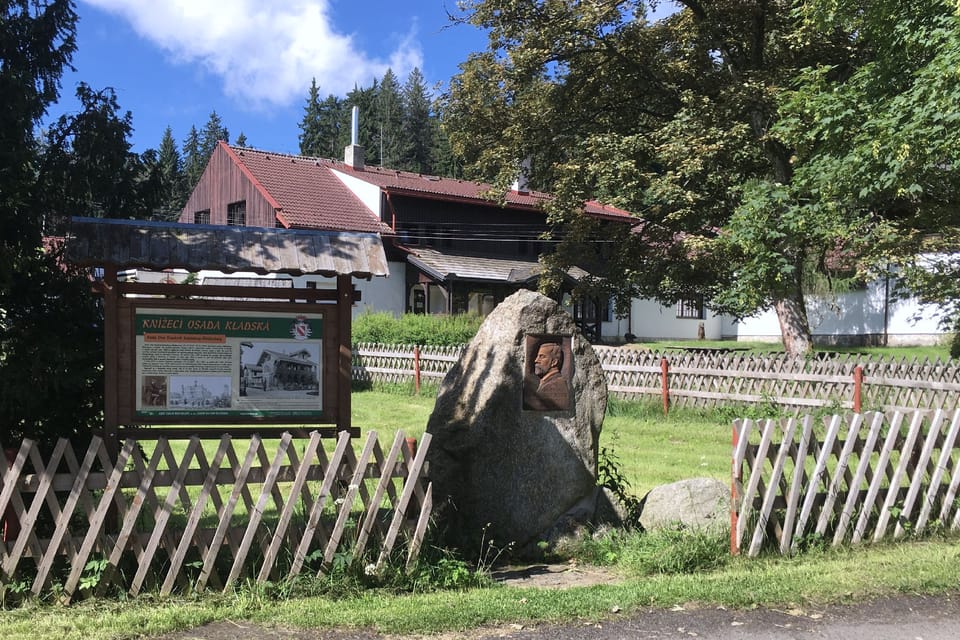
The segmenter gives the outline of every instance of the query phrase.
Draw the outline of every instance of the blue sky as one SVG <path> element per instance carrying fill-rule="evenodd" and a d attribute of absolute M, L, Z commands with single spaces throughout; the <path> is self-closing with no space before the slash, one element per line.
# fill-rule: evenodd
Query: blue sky
<path fill-rule="evenodd" d="M 77 82 L 84 81 L 95 89 L 114 88 L 121 108 L 132 113 L 134 130 L 132 141 L 135 152 L 157 147 L 168 125 L 180 147 L 191 126 L 201 129 L 215 109 L 229 131 L 231 141 L 244 132 L 250 146 L 272 151 L 298 153 L 298 128 L 311 79 L 316 78 L 323 97 L 331 93 L 342 97 L 356 85 L 368 87 L 390 67 L 403 83 L 411 69 L 419 67 L 429 86 L 445 85 L 470 53 L 486 48 L 486 34 L 467 24 L 452 24 L 448 15 L 457 13 L 456 0 L 78 0 L 78 49 L 72 61 L 76 71 L 63 76 L 60 103 L 50 110 L 48 121 L 77 107 L 74 97 Z"/>
<path fill-rule="evenodd" d="M 430 86 L 447 82 L 470 53 L 485 48 L 485 34 L 469 25 L 451 25 L 447 14 L 457 12 L 454 0 L 78 0 L 78 50 L 72 62 L 77 71 L 63 75 L 60 104 L 50 110 L 49 119 L 77 107 L 73 97 L 77 82 L 84 81 L 96 89 L 114 87 L 122 110 L 132 111 L 134 131 L 132 142 L 137 153 L 158 145 L 168 124 L 179 146 L 193 124 L 200 130 L 214 109 L 220 115 L 233 140 L 243 131 L 251 146 L 279 152 L 299 152 L 298 129 L 311 79 L 316 77 L 321 93 L 342 96 L 356 85 L 368 86 L 389 67 L 403 81 L 411 69 L 419 66 Z"/>

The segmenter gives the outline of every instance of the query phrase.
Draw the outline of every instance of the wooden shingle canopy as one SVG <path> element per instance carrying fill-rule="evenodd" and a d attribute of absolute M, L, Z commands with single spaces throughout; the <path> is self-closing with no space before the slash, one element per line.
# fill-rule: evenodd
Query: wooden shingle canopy
<path fill-rule="evenodd" d="M 79 266 L 129 268 L 159 270 L 179 268 L 194 272 L 209 270 L 224 272 L 282 273 L 294 275 L 348 276 L 367 279 L 390 274 L 380 235 L 374 233 L 243 227 L 75 217 L 71 221 L 66 240 L 66 261 Z"/>

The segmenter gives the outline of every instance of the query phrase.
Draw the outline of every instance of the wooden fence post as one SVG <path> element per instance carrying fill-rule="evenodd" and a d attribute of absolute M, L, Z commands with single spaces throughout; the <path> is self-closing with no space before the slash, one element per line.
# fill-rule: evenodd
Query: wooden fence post
<path fill-rule="evenodd" d="M 668 415 L 669 407 L 669 397 L 668 374 L 668 369 L 669 367 L 667 358 L 663 357 L 661 360 L 661 371 L 662 393 L 663 406 L 664 416 Z"/>
<path fill-rule="evenodd" d="M 731 485 L 730 516 L 730 551 L 731 555 L 739 555 L 739 547 L 737 543 L 736 535 L 738 523 L 738 503 L 737 484 L 740 480 L 742 469 L 737 469 L 737 458 L 736 453 L 738 448 L 739 438 L 738 424 L 735 421 L 732 426 L 732 462 Z"/>
<path fill-rule="evenodd" d="M 420 392 L 421 379 L 420 356 L 420 349 L 419 345 L 414 345 L 414 370 L 415 392 L 418 396 Z"/>
<path fill-rule="evenodd" d="M 854 384 L 853 407 L 853 411 L 860 414 L 862 406 L 862 396 L 863 374 L 863 367 L 859 365 L 854 368 Z"/>

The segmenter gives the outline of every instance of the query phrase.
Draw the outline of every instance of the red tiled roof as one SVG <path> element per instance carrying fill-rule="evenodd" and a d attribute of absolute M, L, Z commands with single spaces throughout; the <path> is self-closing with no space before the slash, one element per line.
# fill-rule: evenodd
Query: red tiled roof
<path fill-rule="evenodd" d="M 335 160 L 275 153 L 239 147 L 228 147 L 281 206 L 283 219 L 293 226 L 304 226 L 337 229 L 373 230 L 384 231 L 384 225 L 334 176 L 333 171 L 361 180 L 391 194 L 406 195 L 460 202 L 491 204 L 495 202 L 487 194 L 491 188 L 489 184 L 368 166 L 362 169 L 354 169 L 345 163 Z M 538 209 L 550 198 L 549 194 L 534 191 L 524 192 L 510 191 L 505 194 L 506 206 L 511 208 Z M 636 219 L 629 212 L 588 200 L 584 209 L 590 215 L 606 219 L 628 221 Z M 376 228 L 361 228 L 356 225 L 365 215 Z M 323 202 L 323 207 L 318 209 L 317 204 Z"/>
<path fill-rule="evenodd" d="M 330 162 L 307 157 L 286 155 L 239 147 L 228 147 L 230 152 L 281 208 L 280 215 L 291 227 L 368 232 L 388 232 L 390 228 L 381 223 L 377 215 L 364 205 L 330 170 Z"/>
<path fill-rule="evenodd" d="M 375 185 L 391 193 L 420 195 L 429 197 L 459 201 L 468 200 L 478 200 L 488 203 L 494 202 L 488 194 L 491 188 L 489 184 L 444 177 L 433 176 L 369 166 L 359 170 L 342 163 L 332 162 L 333 169 Z M 508 191 L 504 196 L 507 206 L 525 208 L 540 209 L 544 203 L 550 199 L 550 194 L 536 191 L 523 192 Z M 629 212 L 589 200 L 585 205 L 585 211 L 591 215 L 611 219 L 636 220 Z"/>

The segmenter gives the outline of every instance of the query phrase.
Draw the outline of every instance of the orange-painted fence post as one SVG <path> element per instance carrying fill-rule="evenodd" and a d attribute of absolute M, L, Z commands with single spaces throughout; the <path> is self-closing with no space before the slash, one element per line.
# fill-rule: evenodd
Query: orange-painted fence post
<path fill-rule="evenodd" d="M 730 520 L 730 551 L 731 555 L 739 555 L 739 549 L 736 539 L 738 523 L 738 501 L 737 488 L 742 470 L 736 467 L 736 454 L 739 442 L 739 434 L 735 423 L 732 427 L 732 462 L 731 485 Z"/>
<path fill-rule="evenodd" d="M 863 371 L 862 366 L 857 365 L 854 370 L 854 383 L 853 406 L 853 411 L 860 414 L 862 407 L 862 397 L 863 375 Z"/>
<path fill-rule="evenodd" d="M 418 396 L 420 392 L 421 379 L 420 358 L 420 349 L 419 345 L 414 345 L 414 372 L 415 392 Z"/>
<path fill-rule="evenodd" d="M 661 371 L 662 393 L 663 407 L 664 415 L 668 415 L 669 407 L 669 397 L 668 374 L 669 365 L 668 364 L 668 360 L 664 357 L 661 361 Z"/>

